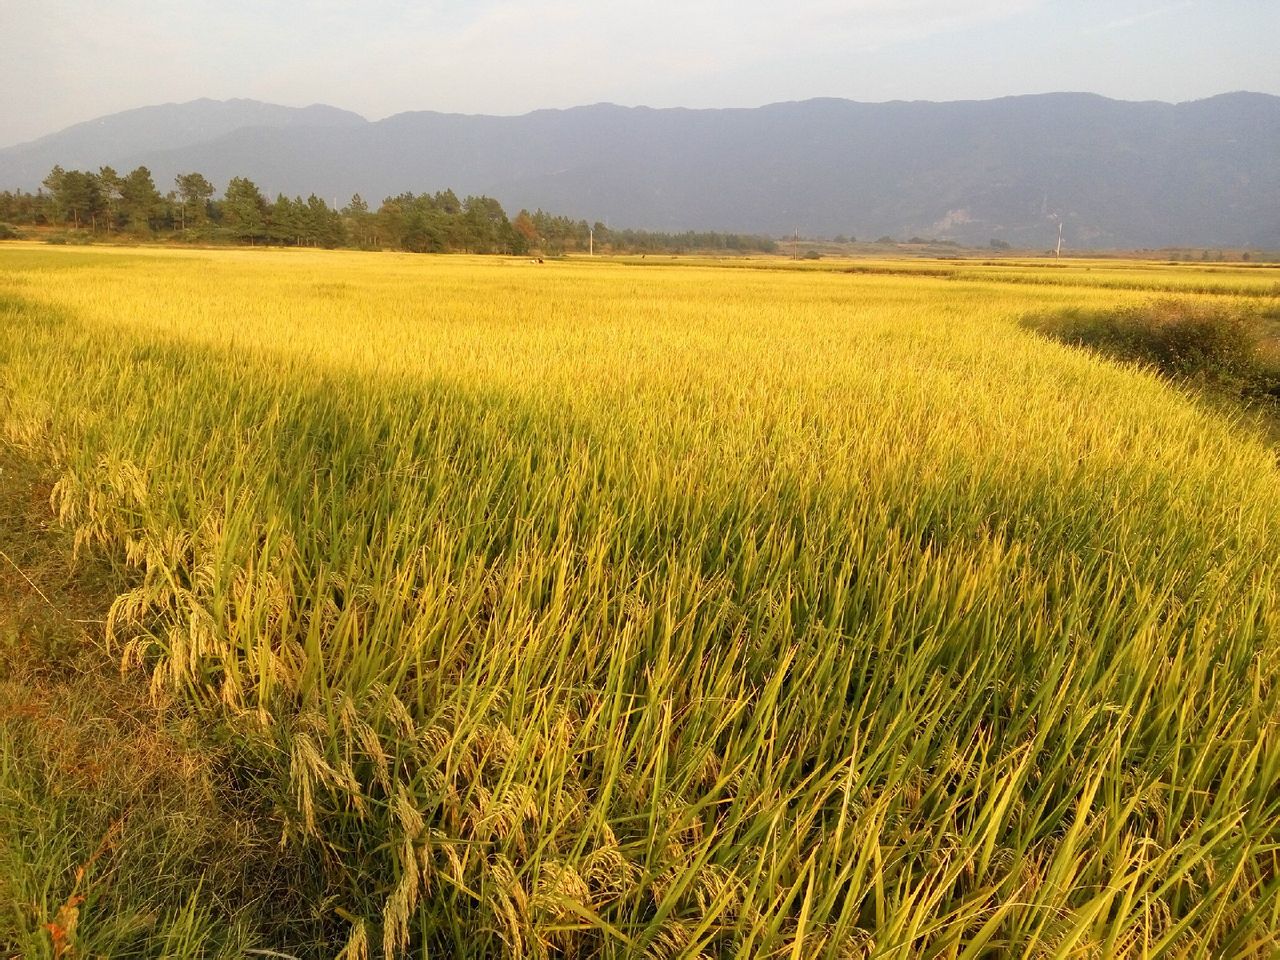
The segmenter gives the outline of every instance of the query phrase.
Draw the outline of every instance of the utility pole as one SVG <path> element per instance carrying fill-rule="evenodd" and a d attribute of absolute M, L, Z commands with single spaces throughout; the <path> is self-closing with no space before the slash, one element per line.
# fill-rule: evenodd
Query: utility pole
<path fill-rule="evenodd" d="M 594 256 L 594 229 L 593 225 L 588 225 L 589 237 L 589 256 Z"/>
<path fill-rule="evenodd" d="M 1056 252 L 1056 259 L 1060 259 L 1061 253 L 1063 228 L 1063 224 L 1061 220 L 1059 220 L 1058 229 L 1058 238 Z"/>
<path fill-rule="evenodd" d="M 793 261 L 798 261 L 799 258 L 798 253 L 798 242 L 799 240 L 798 225 L 793 232 Z"/>

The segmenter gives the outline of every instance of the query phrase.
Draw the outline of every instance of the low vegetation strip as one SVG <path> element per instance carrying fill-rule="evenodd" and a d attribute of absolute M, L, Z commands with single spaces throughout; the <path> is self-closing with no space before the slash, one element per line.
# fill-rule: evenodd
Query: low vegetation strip
<path fill-rule="evenodd" d="M 1236 400 L 1261 406 L 1273 418 L 1280 410 L 1280 307 L 1260 308 L 1254 305 L 1168 298 L 1139 304 L 1105 308 L 1070 308 L 1030 315 L 1023 321 L 1029 328 L 1073 345 L 1088 348 L 1108 356 L 1150 367 L 1163 374 Z"/>
<path fill-rule="evenodd" d="M 996 272 L 986 269 L 978 272 L 956 271 L 951 278 L 986 282 L 993 280 L 1014 284 L 1072 286 L 1091 285 L 1112 290 L 1183 295 L 1250 297 L 1269 302 L 1280 296 L 1280 283 L 1273 269 L 1241 269 L 1230 275 L 1222 277 L 1190 271 L 1171 271 L 1165 275 L 1099 269 L 1097 277 L 1081 277 L 1079 273 L 1064 275 L 1045 271 L 1045 266 L 1032 269 Z"/>
<path fill-rule="evenodd" d="M 357 193 L 341 209 L 312 194 L 306 198 L 278 195 L 273 202 L 247 177 L 232 177 L 222 198 L 214 200 L 215 186 L 198 171 L 175 177 L 176 190 L 162 196 L 145 165 L 121 175 L 108 166 L 94 171 L 67 170 L 55 165 L 37 193 L 0 191 L 0 241 L 30 234 L 52 244 L 160 240 L 201 243 L 402 250 L 410 252 L 535 253 L 557 256 L 570 252 L 739 251 L 770 252 L 777 246 L 769 237 L 706 231 L 671 233 L 614 228 L 545 212 L 522 210 L 510 220 L 498 201 L 488 196 L 459 197 L 450 189 L 431 194 L 400 193 L 373 208 Z"/>
<path fill-rule="evenodd" d="M 1114 259 L 1068 260 L 1011 258 L 997 261 L 956 258 L 903 257 L 879 258 L 830 257 L 815 261 L 765 257 L 724 258 L 714 261 L 718 267 L 757 271 L 769 269 L 791 272 L 842 272 L 859 277 L 874 276 L 948 280 L 984 284 L 998 283 L 1079 290 L 1097 289 L 1115 294 L 1099 305 L 1107 307 L 1130 302 L 1130 294 L 1161 295 L 1169 297 L 1211 296 L 1255 299 L 1262 310 L 1280 297 L 1280 269 L 1273 265 L 1245 264 L 1216 265 L 1209 267 Z M 667 257 L 626 262 L 664 267 L 682 265 L 694 268 L 707 266 L 708 259 Z M 1033 302 L 1038 295 L 1028 290 L 1026 299 Z"/>
<path fill-rule="evenodd" d="M 3 425 L 9 440 L 56 465 L 58 515 L 83 553 L 113 557 L 134 579 L 112 605 L 107 631 L 124 662 L 221 732 L 228 770 L 262 800 L 273 832 L 324 883 L 323 912 L 341 926 L 269 945 L 295 955 L 622 956 L 1269 956 L 1280 944 L 1280 591 L 1280 476 L 1273 452 L 1152 376 L 1032 336 L 1016 322 L 1027 311 L 1134 302 L 1115 290 L 937 283 L 821 272 L 654 268 L 311 253 L 120 256 L 49 250 L 0 265 Z"/>

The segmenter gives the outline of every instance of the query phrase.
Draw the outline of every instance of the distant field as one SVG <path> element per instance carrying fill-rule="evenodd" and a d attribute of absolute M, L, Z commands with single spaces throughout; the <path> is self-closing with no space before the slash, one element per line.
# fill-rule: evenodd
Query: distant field
<path fill-rule="evenodd" d="M 1280 476 L 1275 450 L 1158 377 L 1038 338 L 1017 324 L 1030 310 L 1133 302 L 1168 293 L 1256 301 L 1280 291 L 1280 269 L 1121 262 L 676 260 L 568 261 L 242 250 L 185 252 L 1 246 L 0 251 L 0 416 L 9 442 L 56 469 L 55 509 L 81 545 L 127 562 L 108 629 L 123 660 L 224 728 L 244 781 L 271 795 L 285 843 L 324 875 L 337 940 L 307 954 L 434 950 L 433 955 L 728 957 L 1268 956 L 1280 948 Z"/>
<path fill-rule="evenodd" d="M 1048 285 L 1103 287 L 1108 289 L 1179 293 L 1214 294 L 1245 297 L 1280 297 L 1280 263 L 1236 263 L 1200 264 L 1108 259 L 1030 260 L 1013 258 L 987 259 L 958 257 L 949 259 L 899 258 L 834 258 L 816 261 L 793 261 L 775 257 L 747 256 L 710 261 L 700 258 L 656 255 L 642 258 L 622 258 L 622 262 L 659 265 L 682 264 L 734 267 L 841 272 L 859 275 L 931 276 L 950 280 Z"/>

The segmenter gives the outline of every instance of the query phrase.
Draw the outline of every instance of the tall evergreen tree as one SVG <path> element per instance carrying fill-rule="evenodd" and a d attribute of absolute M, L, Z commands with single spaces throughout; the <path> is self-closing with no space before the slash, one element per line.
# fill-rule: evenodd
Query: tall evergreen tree
<path fill-rule="evenodd" d="M 163 209 L 163 200 L 156 187 L 150 171 L 146 166 L 139 166 L 124 177 L 121 186 L 121 212 L 132 229 L 141 232 L 145 232 L 151 229 L 153 221 L 160 217 Z"/>
<path fill-rule="evenodd" d="M 266 233 L 266 217 L 267 203 L 257 185 L 249 178 L 237 177 L 231 179 L 226 189 L 223 205 L 224 218 L 238 239 L 252 243 L 265 237 Z"/>
<path fill-rule="evenodd" d="M 104 219 L 109 233 L 118 226 L 122 185 L 122 179 L 111 166 L 104 166 L 99 169 L 97 177 L 101 191 L 105 212 Z"/>
<path fill-rule="evenodd" d="M 376 216 L 370 212 L 368 203 L 357 192 L 342 211 L 342 216 L 349 226 L 350 234 L 358 247 L 367 248 L 377 247 L 379 239 Z"/>
<path fill-rule="evenodd" d="M 177 175 L 175 182 L 181 204 L 179 208 L 183 230 L 189 224 L 196 225 L 202 224 L 208 220 L 208 204 L 215 191 L 214 186 L 199 172 Z"/>

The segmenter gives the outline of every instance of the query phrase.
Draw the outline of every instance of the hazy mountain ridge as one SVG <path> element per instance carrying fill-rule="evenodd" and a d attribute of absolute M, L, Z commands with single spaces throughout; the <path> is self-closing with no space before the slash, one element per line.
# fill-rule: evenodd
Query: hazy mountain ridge
<path fill-rule="evenodd" d="M 184 103 L 172 103 L 143 107 L 75 124 L 56 133 L 0 150 L 0 170 L 5 181 L 17 178 L 24 187 L 38 182 L 55 163 L 67 168 L 96 168 L 125 156 L 141 152 L 163 151 L 202 144 L 237 130 L 257 128 L 337 127 L 368 124 L 359 114 L 320 104 L 296 108 L 243 99 L 220 101 L 205 98 Z"/>
<path fill-rule="evenodd" d="M 249 101 L 206 101 L 146 108 L 94 121 L 0 152 L 0 188 L 34 188 L 51 166 L 94 168 L 107 162 L 121 171 L 145 162 L 165 190 L 179 171 L 200 170 L 222 188 L 231 176 L 250 175 L 267 193 L 318 194 L 341 203 L 356 191 L 375 203 L 388 194 L 444 189 L 495 196 L 511 210 L 539 207 L 616 225 L 656 229 L 704 228 L 779 234 L 929 235 L 982 244 L 994 236 L 1017 245 L 1049 246 L 1061 214 L 1068 243 L 1077 246 L 1280 246 L 1280 97 L 1239 92 L 1182 104 L 1116 101 L 1089 94 L 1046 94 L 985 101 L 864 103 L 826 99 L 717 110 L 630 108 L 604 104 L 502 117 L 412 111 L 374 122 L 332 107 L 289 108 Z"/>

